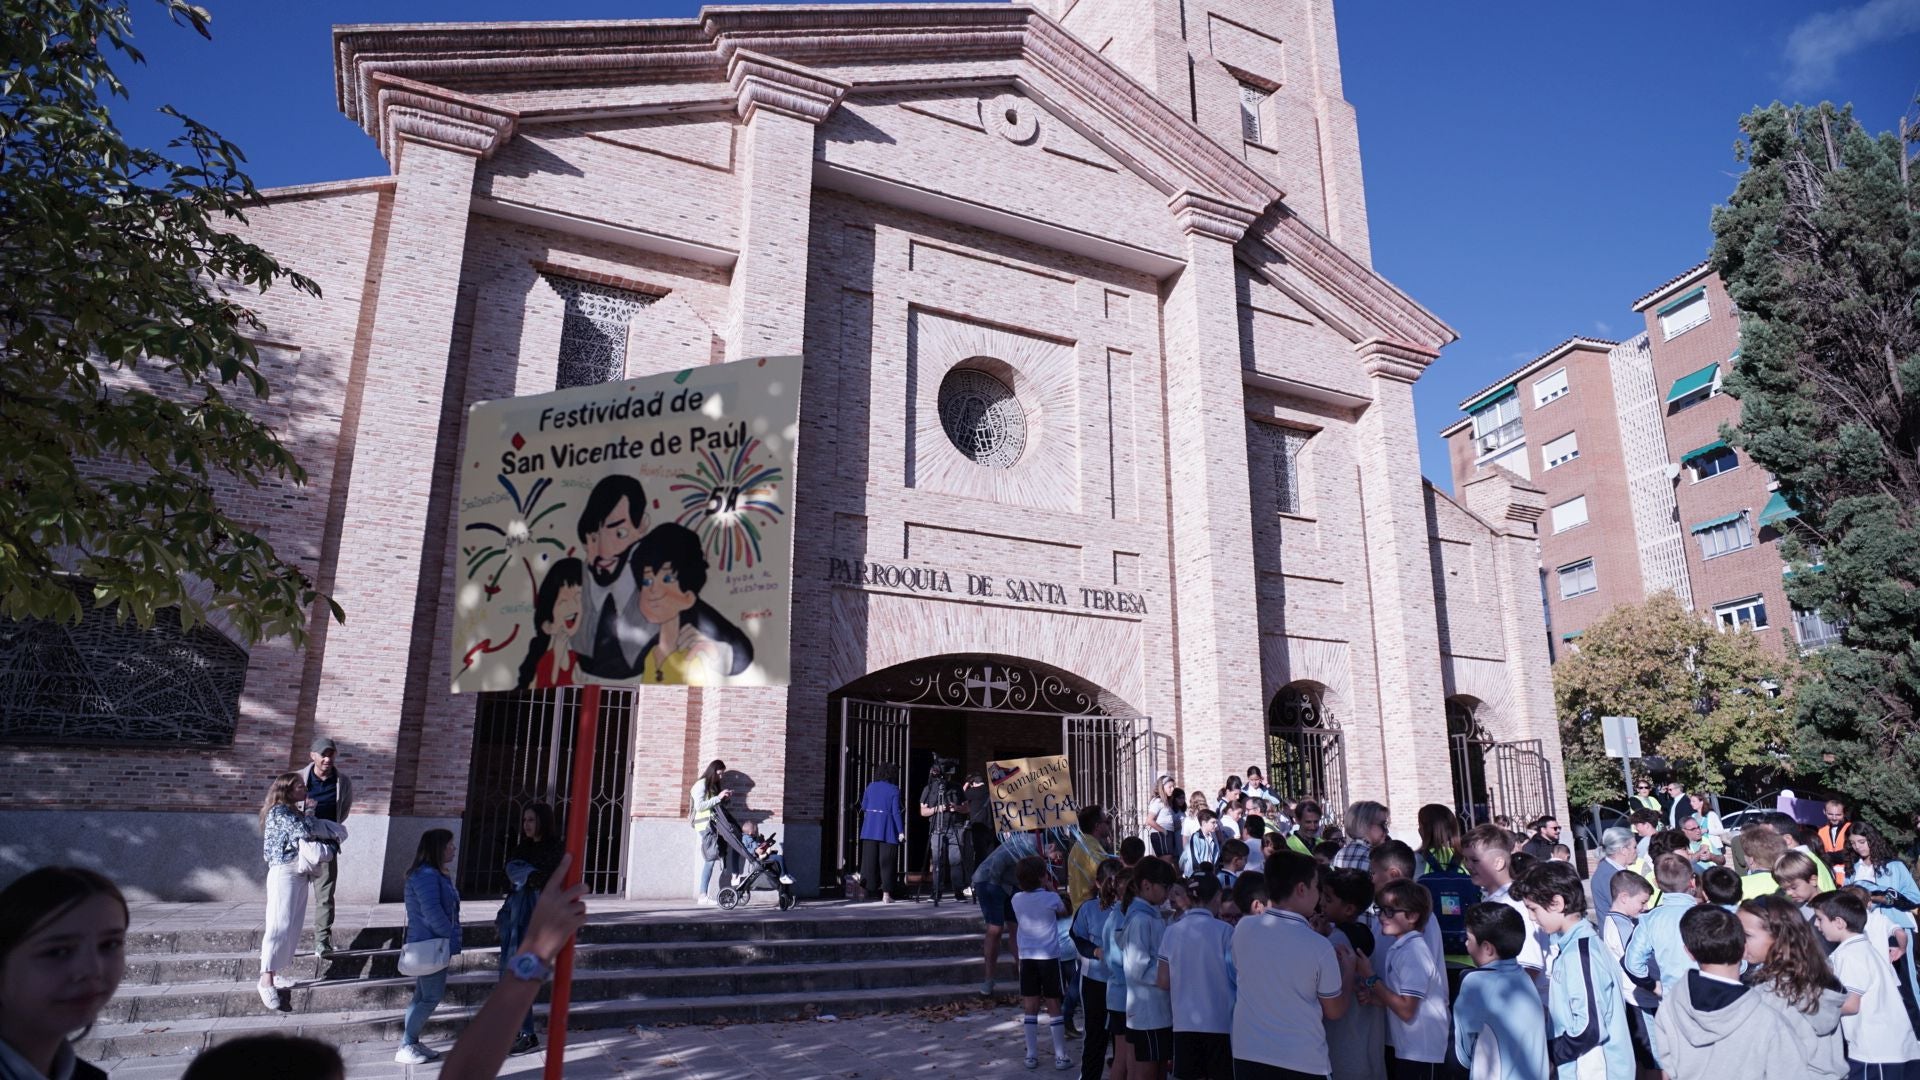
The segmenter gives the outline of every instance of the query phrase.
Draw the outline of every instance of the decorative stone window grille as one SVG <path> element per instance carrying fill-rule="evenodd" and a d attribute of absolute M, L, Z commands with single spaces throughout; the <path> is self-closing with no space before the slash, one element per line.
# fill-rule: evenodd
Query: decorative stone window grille
<path fill-rule="evenodd" d="M 1011 387 L 998 378 L 977 368 L 953 368 L 943 379 L 938 392 L 938 411 L 944 432 L 956 448 L 971 461 L 986 467 L 1009 468 L 1022 456 L 1027 438 L 1027 418 L 1024 409 Z"/>
<path fill-rule="evenodd" d="M 1271 424 L 1259 423 L 1254 426 L 1267 445 L 1271 465 L 1275 509 L 1281 513 L 1299 515 L 1304 513 L 1304 497 L 1300 466 L 1309 436 L 1306 432 L 1280 427 Z"/>
<path fill-rule="evenodd" d="M 645 294 L 551 275 L 546 279 L 566 301 L 556 383 L 556 389 L 591 385 L 622 379 L 625 375 L 627 341 L 634 313 L 658 299 Z"/>
<path fill-rule="evenodd" d="M 1269 93 L 1263 88 L 1252 83 L 1243 82 L 1239 84 L 1240 96 L 1240 107 L 1243 141 L 1257 144 L 1262 142 L 1261 110 Z"/>
<path fill-rule="evenodd" d="M 234 738 L 249 654 L 208 624 L 184 631 L 176 609 L 161 609 L 151 630 L 118 620 L 111 610 L 89 607 L 79 625 L 34 620 L 0 621 L 0 743 L 102 743 L 114 745 L 223 746 Z M 76 584 L 89 602 L 91 589 Z"/>

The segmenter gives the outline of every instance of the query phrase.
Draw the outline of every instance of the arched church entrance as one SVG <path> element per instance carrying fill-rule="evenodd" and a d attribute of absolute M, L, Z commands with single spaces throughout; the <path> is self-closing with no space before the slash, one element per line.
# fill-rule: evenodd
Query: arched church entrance
<path fill-rule="evenodd" d="M 1487 731 L 1481 715 L 1486 705 L 1471 696 L 1457 695 L 1447 699 L 1446 706 L 1455 806 L 1470 828 L 1503 817 L 1515 828 L 1523 828 L 1536 817 L 1556 812 L 1551 767 L 1540 740 L 1498 741 Z"/>
<path fill-rule="evenodd" d="M 924 874 L 930 861 L 929 824 L 916 810 L 936 760 L 953 760 L 960 778 L 986 774 L 988 761 L 1065 754 L 1069 760 L 1077 804 L 1105 807 L 1123 828 L 1142 819 L 1145 792 L 1158 765 L 1151 721 L 1111 693 L 1071 673 L 1038 662 L 989 654 L 952 654 L 898 665 L 858 678 L 832 695 L 829 797 L 836 809 L 834 842 L 823 847 L 822 881 L 830 887 L 857 865 L 862 795 L 884 766 L 896 767 L 907 806 L 908 839 L 899 852 L 900 873 Z"/>
<path fill-rule="evenodd" d="M 1486 763 L 1489 750 L 1493 743 L 1480 724 L 1475 711 L 1476 702 L 1470 698 L 1456 696 L 1446 699 L 1446 711 L 1455 809 L 1470 828 L 1491 820 Z"/>
<path fill-rule="evenodd" d="M 1284 797 L 1315 800 L 1321 803 L 1328 819 L 1337 820 L 1347 804 L 1348 792 L 1343 737 L 1328 702 L 1327 687 L 1312 681 L 1296 681 L 1280 689 L 1269 704 L 1267 732 L 1268 784 Z"/>

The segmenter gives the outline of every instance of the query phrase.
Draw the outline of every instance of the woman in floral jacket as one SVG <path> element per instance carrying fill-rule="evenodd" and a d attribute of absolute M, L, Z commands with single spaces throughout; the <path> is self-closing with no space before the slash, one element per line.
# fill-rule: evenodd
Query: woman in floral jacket
<path fill-rule="evenodd" d="M 284 772 L 273 781 L 260 812 L 263 841 L 263 857 L 267 867 L 267 907 L 261 949 L 261 974 L 257 990 L 265 1008 L 279 1011 L 283 1006 L 282 992 L 275 981 L 275 974 L 291 965 L 304 923 L 308 898 L 308 879 L 298 872 L 299 842 L 312 838 L 314 824 L 307 805 L 307 791 L 301 772 Z"/>

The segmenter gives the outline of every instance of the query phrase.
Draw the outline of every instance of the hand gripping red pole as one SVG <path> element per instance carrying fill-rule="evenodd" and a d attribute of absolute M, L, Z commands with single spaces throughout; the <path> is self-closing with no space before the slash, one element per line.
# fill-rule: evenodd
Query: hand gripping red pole
<path fill-rule="evenodd" d="M 570 887 L 580 881 L 584 869 L 587 819 L 590 802 L 602 689 L 600 685 L 590 683 L 582 689 L 579 701 L 568 803 L 565 850 L 572 858 L 570 869 L 562 887 Z M 574 942 L 569 940 L 557 957 L 554 967 L 543 1080 L 560 1080 L 563 1074 L 574 950 Z"/>

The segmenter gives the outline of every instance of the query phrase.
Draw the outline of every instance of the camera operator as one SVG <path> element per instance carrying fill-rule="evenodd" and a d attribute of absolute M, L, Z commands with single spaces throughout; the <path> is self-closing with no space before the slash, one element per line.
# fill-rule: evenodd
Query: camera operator
<path fill-rule="evenodd" d="M 962 863 L 961 841 L 967 814 L 966 798 L 957 782 L 957 761 L 936 756 L 930 769 L 927 783 L 920 796 L 920 816 L 929 819 L 929 867 L 934 905 L 938 905 L 950 888 L 955 900 L 964 900 L 961 891 L 967 880 L 961 875 Z"/>
<path fill-rule="evenodd" d="M 970 882 L 973 874 L 980 864 L 999 845 L 992 819 L 991 794 L 982 776 L 975 773 L 968 775 L 962 787 L 967 805 L 967 820 L 964 849 L 966 879 Z"/>

